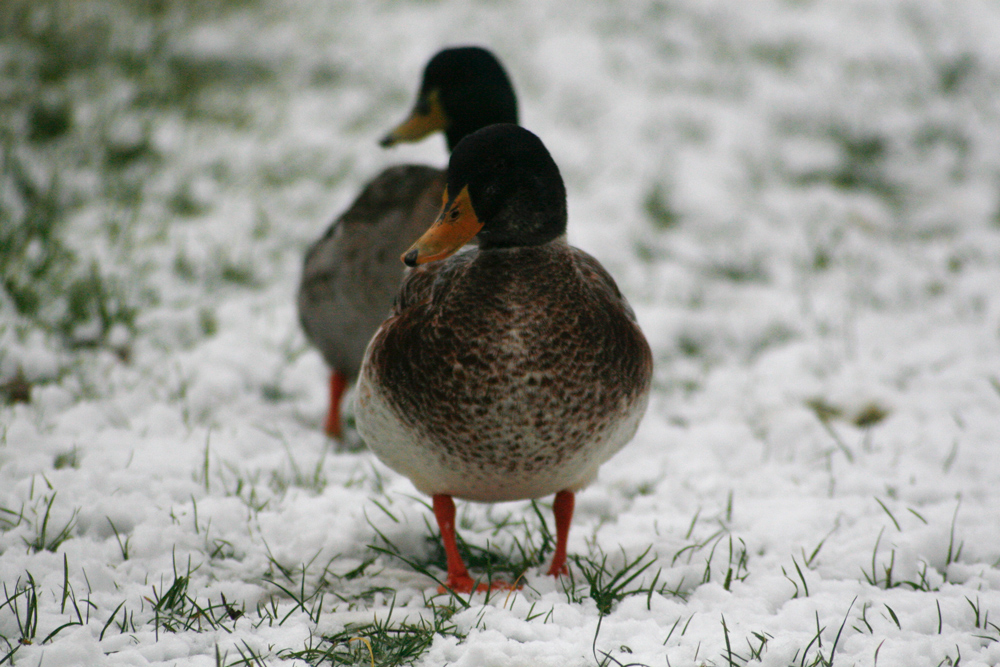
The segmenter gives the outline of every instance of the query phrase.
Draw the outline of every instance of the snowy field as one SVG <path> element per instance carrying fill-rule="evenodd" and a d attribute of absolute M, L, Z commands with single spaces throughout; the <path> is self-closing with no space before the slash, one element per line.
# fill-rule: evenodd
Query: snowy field
<path fill-rule="evenodd" d="M 486 667 L 678 666 L 986 666 L 1000 663 L 1000 4 L 986 1 L 862 0 L 436 2 L 4 0 L 0 19 L 0 665 L 396 665 Z M 381 167 L 406 161 L 445 165 L 444 139 L 384 151 L 376 141 L 409 110 L 425 59 L 446 44 L 488 45 L 506 65 L 519 95 L 522 123 L 546 141 L 568 184 L 571 242 L 600 258 L 632 302 L 655 353 L 654 395 L 638 435 L 579 497 L 570 545 L 572 578 L 556 582 L 539 565 L 551 555 L 549 502 L 459 506 L 460 528 L 478 573 L 525 574 L 518 592 L 456 598 L 435 593 L 444 565 L 426 498 L 364 451 L 338 449 L 322 435 L 327 371 L 298 328 L 294 300 L 303 250 Z"/>

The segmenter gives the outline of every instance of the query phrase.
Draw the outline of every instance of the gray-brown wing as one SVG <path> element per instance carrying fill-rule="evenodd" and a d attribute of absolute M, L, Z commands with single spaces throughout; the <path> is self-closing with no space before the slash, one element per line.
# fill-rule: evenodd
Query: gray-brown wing
<path fill-rule="evenodd" d="M 366 345 L 378 326 L 389 313 L 398 291 L 404 267 L 399 257 L 431 224 L 438 211 L 444 182 L 443 171 L 424 166 L 404 165 L 387 169 L 370 182 L 350 207 L 309 250 L 306 256 L 298 296 L 300 322 L 309 340 L 319 349 L 330 366 L 343 372 L 352 380 L 357 374 Z"/>

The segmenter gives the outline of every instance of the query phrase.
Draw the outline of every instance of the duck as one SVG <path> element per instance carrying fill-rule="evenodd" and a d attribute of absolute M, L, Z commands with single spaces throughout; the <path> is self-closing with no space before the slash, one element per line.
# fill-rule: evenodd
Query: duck
<path fill-rule="evenodd" d="M 651 351 L 631 308 L 613 278 L 594 257 L 568 244 L 566 190 L 556 163 L 538 136 L 514 124 L 495 124 L 466 136 L 451 153 L 440 212 L 431 226 L 401 257 L 409 269 L 403 279 L 392 312 L 375 333 L 366 350 L 355 394 L 355 414 L 358 430 L 375 456 L 430 497 L 446 555 L 447 573 L 442 589 L 465 593 L 510 585 L 506 582 L 478 585 L 468 572 L 456 545 L 454 498 L 487 504 L 553 496 L 557 543 L 548 575 L 567 574 L 567 542 L 577 493 L 594 480 L 600 467 L 632 439 L 648 405 L 653 367 Z M 479 244 L 457 253 L 474 236 Z"/>
<path fill-rule="evenodd" d="M 305 256 L 297 295 L 298 319 L 308 341 L 320 351 L 329 369 L 329 406 L 323 428 L 327 435 L 340 441 L 344 434 L 341 406 L 344 395 L 357 378 L 365 348 L 379 325 L 389 313 L 405 267 L 397 259 L 432 223 L 439 208 L 445 180 L 445 169 L 422 165 L 406 164 L 388 167 L 369 182 L 353 202 L 310 247 Z M 518 123 L 517 99 L 511 81 L 499 59 L 489 50 L 476 46 L 462 46 L 441 49 L 426 64 L 417 98 L 410 114 L 378 142 L 384 147 L 418 141 L 434 133 L 443 131 L 449 153 L 465 135 L 496 122 Z"/>

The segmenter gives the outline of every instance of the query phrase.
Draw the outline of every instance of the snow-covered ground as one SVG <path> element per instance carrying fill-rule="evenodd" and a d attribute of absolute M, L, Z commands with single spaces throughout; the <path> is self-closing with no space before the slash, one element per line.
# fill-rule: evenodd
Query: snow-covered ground
<path fill-rule="evenodd" d="M 0 299 L 0 665 L 369 664 L 367 637 L 380 666 L 404 662 L 387 653 L 409 637 L 417 664 L 493 667 L 605 665 L 1000 665 L 1000 33 L 1000 5 L 984 0 L 520 2 L 143 2 L 16 0 L 0 5 L 0 217 L 4 289 Z M 425 60 L 442 45 L 488 45 L 504 60 L 519 94 L 523 124 L 545 140 L 568 182 L 571 242 L 600 258 L 633 303 L 657 359 L 654 397 L 636 438 L 581 494 L 570 540 L 573 580 L 557 583 L 534 566 L 516 594 L 458 600 L 435 594 L 431 513 L 410 484 L 361 451 L 338 451 L 322 436 L 327 371 L 298 328 L 293 299 L 303 251 L 380 167 L 405 160 L 444 165 L 443 138 L 383 152 L 376 140 L 408 111 Z M 473 546 L 536 558 L 546 531 L 529 504 L 460 505 L 461 534 Z M 30 402 L 18 402 L 18 383 L 30 385 Z"/>

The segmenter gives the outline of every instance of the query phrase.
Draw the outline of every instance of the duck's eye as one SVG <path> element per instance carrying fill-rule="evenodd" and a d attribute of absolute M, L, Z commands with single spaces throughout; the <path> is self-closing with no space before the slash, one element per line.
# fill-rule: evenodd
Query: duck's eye
<path fill-rule="evenodd" d="M 453 208 L 450 213 L 449 216 L 452 221 L 453 221 L 457 220 L 460 216 L 461 212 L 459 208 Z"/>

